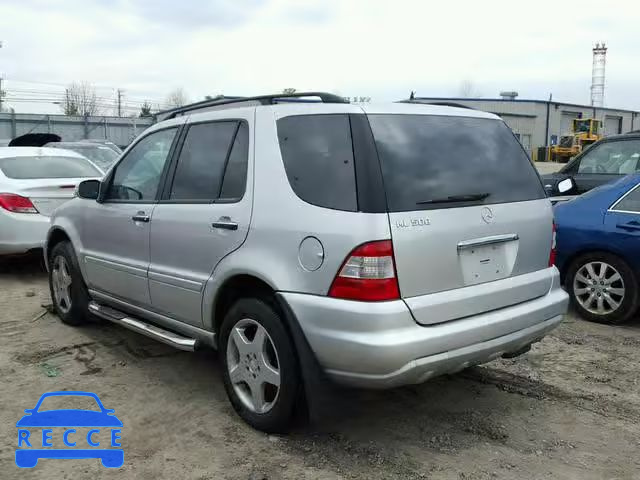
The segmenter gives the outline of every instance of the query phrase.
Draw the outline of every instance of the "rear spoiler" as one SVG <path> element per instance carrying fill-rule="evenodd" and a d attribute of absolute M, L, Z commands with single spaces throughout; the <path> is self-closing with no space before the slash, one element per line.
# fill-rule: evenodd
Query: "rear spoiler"
<path fill-rule="evenodd" d="M 26 146 L 33 147 L 41 147 L 48 143 L 53 142 L 60 142 L 61 138 L 59 135 L 47 133 L 29 133 L 24 135 L 16 137 L 9 142 L 8 147 L 15 147 Z"/>

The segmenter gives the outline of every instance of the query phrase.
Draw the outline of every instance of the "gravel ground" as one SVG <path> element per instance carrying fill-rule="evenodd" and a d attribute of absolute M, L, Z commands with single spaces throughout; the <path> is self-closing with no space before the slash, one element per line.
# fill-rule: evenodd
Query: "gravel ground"
<path fill-rule="evenodd" d="M 227 479 L 495 479 L 640 479 L 640 323 L 615 328 L 584 322 L 573 316 L 529 353 L 513 360 L 502 360 L 417 386 L 381 392 L 339 391 L 332 400 L 336 414 L 315 425 L 299 425 L 289 436 L 269 436 L 250 429 L 233 412 L 225 396 L 216 355 L 210 352 L 183 353 L 112 325 L 98 323 L 81 328 L 67 327 L 40 306 L 49 302 L 46 278 L 37 257 L 0 262 L 0 266 L 0 479 L 56 478 Z M 32 408 L 43 392 L 62 389 L 94 391 L 123 422 L 124 467 L 115 471 L 102 467 L 98 460 L 41 460 L 35 469 L 19 470 L 13 460 L 18 437 L 15 423 L 27 408 Z"/>

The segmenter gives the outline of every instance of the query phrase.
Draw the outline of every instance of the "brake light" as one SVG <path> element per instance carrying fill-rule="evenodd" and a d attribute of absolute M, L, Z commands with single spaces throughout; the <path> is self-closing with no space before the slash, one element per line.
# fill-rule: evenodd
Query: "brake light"
<path fill-rule="evenodd" d="M 38 211 L 33 204 L 29 198 L 23 197 L 19 195 L 6 193 L 0 193 L 0 207 L 10 212 L 17 213 L 38 213 Z"/>
<path fill-rule="evenodd" d="M 395 263 L 393 253 L 393 246 L 390 240 L 370 242 L 356 247 L 345 260 L 334 280 L 329 291 L 329 297 L 362 301 L 383 301 L 399 299 L 400 295 L 395 269 Z"/>
<path fill-rule="evenodd" d="M 550 253 L 548 266 L 550 267 L 555 265 L 556 259 L 556 229 L 555 222 L 553 222 L 552 225 L 552 241 Z"/>

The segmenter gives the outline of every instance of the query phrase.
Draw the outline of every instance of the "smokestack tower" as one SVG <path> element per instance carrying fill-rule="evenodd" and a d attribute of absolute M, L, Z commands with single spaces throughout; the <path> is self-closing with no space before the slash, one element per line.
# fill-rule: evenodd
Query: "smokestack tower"
<path fill-rule="evenodd" d="M 607 48 L 604 42 L 597 43 L 593 49 L 592 85 L 591 86 L 591 106 L 596 107 L 603 107 L 605 80 L 605 69 Z"/>

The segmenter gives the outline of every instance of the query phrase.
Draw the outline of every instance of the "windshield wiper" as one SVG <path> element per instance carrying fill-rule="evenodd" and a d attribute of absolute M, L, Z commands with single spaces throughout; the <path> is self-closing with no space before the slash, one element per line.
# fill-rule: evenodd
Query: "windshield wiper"
<path fill-rule="evenodd" d="M 447 203 L 466 202 L 483 200 L 490 196 L 490 193 L 474 193 L 476 194 L 455 195 L 449 196 L 445 198 L 440 198 L 432 199 L 421 201 L 416 202 L 417 205 L 430 204 L 443 203 Z"/>

